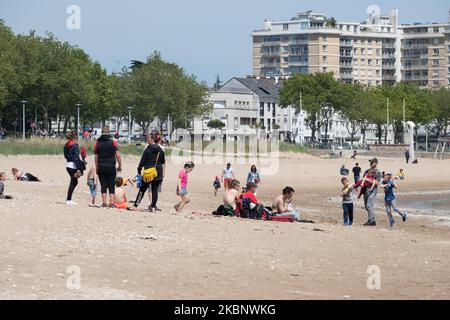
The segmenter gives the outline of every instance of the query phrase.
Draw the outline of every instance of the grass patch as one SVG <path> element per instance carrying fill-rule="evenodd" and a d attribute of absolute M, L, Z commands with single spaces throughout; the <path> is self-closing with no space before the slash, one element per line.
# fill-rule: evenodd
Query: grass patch
<path fill-rule="evenodd" d="M 0 140 L 0 155 L 8 156 L 23 155 L 63 155 L 63 147 L 67 140 L 47 138 L 36 138 L 34 137 L 26 140 L 16 139 L 12 139 Z M 146 143 L 134 144 L 120 144 L 119 147 L 120 152 L 124 155 L 132 155 L 141 156 Z M 86 148 L 88 155 L 93 155 L 95 141 L 79 141 L 80 148 L 82 145 Z M 170 150 L 166 149 L 166 155 L 170 155 Z"/>

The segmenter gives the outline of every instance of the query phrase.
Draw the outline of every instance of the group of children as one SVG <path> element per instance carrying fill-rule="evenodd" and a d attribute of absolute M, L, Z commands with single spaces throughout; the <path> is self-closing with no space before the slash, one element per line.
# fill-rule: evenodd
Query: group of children
<path fill-rule="evenodd" d="M 390 173 L 383 173 L 381 184 L 376 178 L 376 169 L 369 169 L 363 178 L 352 185 L 347 177 L 342 177 L 341 182 L 343 186 L 341 193 L 343 210 L 343 217 L 344 225 L 348 226 L 352 226 L 353 222 L 353 214 L 354 210 L 353 201 L 353 197 L 354 191 L 360 188 L 358 199 L 362 197 L 365 194 L 370 194 L 375 188 L 380 187 L 384 189 L 385 197 L 384 195 L 385 209 L 389 219 L 390 227 L 393 228 L 395 223 L 392 213 L 393 210 L 398 213 L 402 218 L 403 222 L 407 220 L 407 213 L 400 210 L 396 204 L 394 189 L 398 189 L 397 184 L 393 181 L 396 179 L 404 180 L 404 174 L 403 169 L 400 169 L 399 174 L 395 177 Z"/>

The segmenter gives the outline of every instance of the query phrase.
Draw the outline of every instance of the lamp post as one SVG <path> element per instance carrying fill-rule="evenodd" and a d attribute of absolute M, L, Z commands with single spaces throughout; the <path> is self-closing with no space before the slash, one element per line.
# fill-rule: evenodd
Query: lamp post
<path fill-rule="evenodd" d="M 25 106 L 28 101 L 23 100 L 21 101 L 23 110 L 22 111 L 22 126 L 23 136 L 23 140 L 25 140 Z"/>
<path fill-rule="evenodd" d="M 77 136 L 81 135 L 80 134 L 80 107 L 83 105 L 79 103 L 76 104 L 77 108 Z"/>
<path fill-rule="evenodd" d="M 128 126 L 129 140 L 129 144 L 131 144 L 131 134 L 132 130 L 131 125 L 131 113 L 132 107 L 128 107 L 129 114 L 128 121 Z"/>

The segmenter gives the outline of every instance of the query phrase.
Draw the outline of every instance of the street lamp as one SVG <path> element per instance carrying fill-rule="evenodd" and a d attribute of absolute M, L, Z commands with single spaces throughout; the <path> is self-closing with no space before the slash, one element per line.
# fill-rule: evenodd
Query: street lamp
<path fill-rule="evenodd" d="M 23 100 L 21 101 L 23 109 L 22 118 L 23 118 L 22 121 L 23 122 L 22 125 L 23 136 L 23 140 L 25 140 L 25 106 L 28 101 Z"/>
<path fill-rule="evenodd" d="M 83 105 L 79 103 L 76 104 L 77 108 L 77 136 L 81 135 L 80 134 L 80 107 Z"/>
<path fill-rule="evenodd" d="M 129 114 L 128 121 L 128 126 L 129 144 L 131 144 L 131 134 L 132 130 L 131 125 L 131 113 L 132 107 L 128 107 Z"/>

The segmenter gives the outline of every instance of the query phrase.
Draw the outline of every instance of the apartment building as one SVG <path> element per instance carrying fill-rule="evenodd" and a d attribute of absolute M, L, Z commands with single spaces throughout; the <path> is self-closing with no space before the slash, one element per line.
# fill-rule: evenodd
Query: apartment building
<path fill-rule="evenodd" d="M 253 39 L 253 75 L 264 77 L 282 76 L 287 77 L 296 73 L 334 72 L 336 78 L 346 83 L 356 82 L 367 85 L 393 84 L 402 80 L 415 83 L 422 87 L 435 88 L 448 84 L 449 65 L 449 23 L 398 25 L 398 10 L 394 9 L 386 16 L 373 16 L 363 22 L 338 22 L 321 13 L 307 12 L 299 13 L 289 21 L 274 21 L 266 19 L 263 30 L 255 30 L 252 35 Z"/>
<path fill-rule="evenodd" d="M 194 120 L 193 130 L 194 138 L 201 138 L 204 140 L 211 140 L 218 136 L 224 137 L 227 140 L 243 140 L 245 137 L 259 135 L 264 138 L 270 138 L 276 130 L 281 134 L 281 139 L 289 139 L 292 131 L 294 111 L 291 107 L 285 109 L 280 107 L 278 96 L 279 87 L 274 79 L 262 79 L 250 77 L 246 78 L 235 77 L 231 79 L 218 89 L 210 91 L 210 100 L 213 106 L 213 110 L 211 114 L 205 116 Z M 226 125 L 222 130 L 210 129 L 207 125 L 209 121 L 215 119 L 219 119 Z"/>

